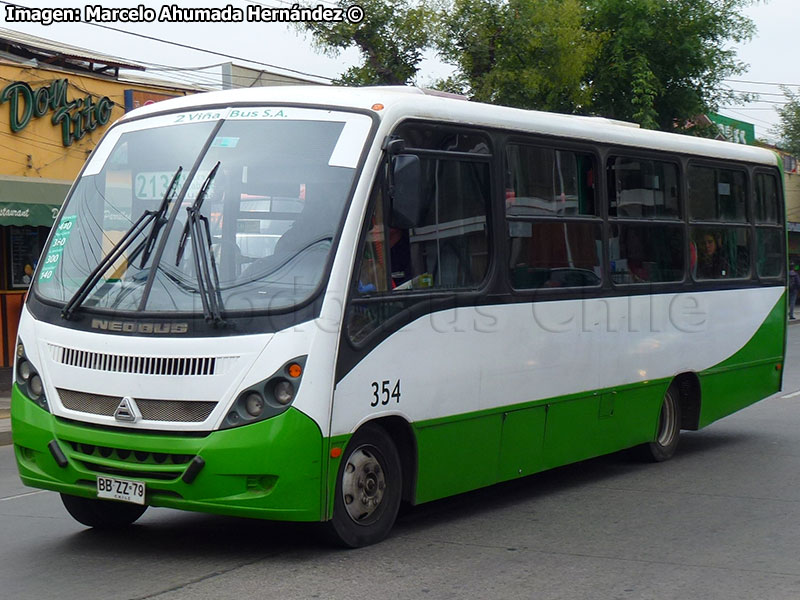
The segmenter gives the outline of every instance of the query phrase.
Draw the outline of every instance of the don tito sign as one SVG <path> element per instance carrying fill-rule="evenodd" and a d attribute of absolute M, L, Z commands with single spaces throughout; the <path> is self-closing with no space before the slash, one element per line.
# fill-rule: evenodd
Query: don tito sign
<path fill-rule="evenodd" d="M 8 103 L 10 112 L 10 127 L 13 132 L 20 132 L 35 118 L 40 118 L 52 112 L 51 121 L 54 126 L 60 126 L 63 146 L 68 146 L 84 137 L 86 133 L 108 123 L 111 117 L 113 102 L 105 96 L 96 100 L 89 94 L 82 98 L 67 101 L 67 92 L 69 84 L 67 79 L 57 79 L 48 85 L 34 89 L 25 81 L 15 81 L 4 87 L 0 93 L 0 103 Z"/>

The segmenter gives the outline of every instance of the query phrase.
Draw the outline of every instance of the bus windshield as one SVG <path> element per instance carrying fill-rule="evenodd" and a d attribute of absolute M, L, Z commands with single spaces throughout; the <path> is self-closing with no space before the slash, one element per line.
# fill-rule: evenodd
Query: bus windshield
<path fill-rule="evenodd" d="M 360 114 L 296 108 L 255 107 L 198 111 L 166 115 L 124 123 L 111 130 L 88 163 L 66 203 L 35 281 L 35 290 L 41 297 L 90 309 L 125 312 L 205 312 L 209 301 L 225 313 L 287 309 L 310 298 L 319 285 L 347 202 L 356 168 L 371 126 L 371 118 Z"/>

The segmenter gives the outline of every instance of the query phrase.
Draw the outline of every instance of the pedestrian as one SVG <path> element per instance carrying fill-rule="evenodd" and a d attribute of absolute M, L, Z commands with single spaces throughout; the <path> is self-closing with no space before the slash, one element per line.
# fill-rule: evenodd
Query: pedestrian
<path fill-rule="evenodd" d="M 800 289 L 800 275 L 797 271 L 797 265 L 792 264 L 790 268 L 789 277 L 789 320 L 795 320 L 794 309 Z"/>

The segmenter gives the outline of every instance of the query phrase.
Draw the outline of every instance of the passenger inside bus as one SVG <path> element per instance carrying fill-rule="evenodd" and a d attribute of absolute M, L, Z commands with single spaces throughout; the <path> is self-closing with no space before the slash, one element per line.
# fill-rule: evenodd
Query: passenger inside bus
<path fill-rule="evenodd" d="M 697 274 L 697 279 L 713 279 L 730 277 L 730 267 L 722 252 L 722 247 L 720 235 L 710 232 L 706 232 L 703 236 L 699 246 L 700 251 L 698 259 Z"/>

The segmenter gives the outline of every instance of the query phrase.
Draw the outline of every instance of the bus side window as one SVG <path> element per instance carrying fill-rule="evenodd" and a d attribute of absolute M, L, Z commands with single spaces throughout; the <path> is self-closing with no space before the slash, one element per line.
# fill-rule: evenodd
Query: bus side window
<path fill-rule="evenodd" d="M 395 293 L 439 289 L 467 289 L 477 287 L 483 280 L 488 268 L 488 231 L 486 219 L 489 195 L 489 163 L 424 158 L 422 162 L 423 193 L 426 197 L 426 213 L 420 222 L 411 227 L 403 227 L 389 219 L 385 220 L 381 191 L 375 190 L 373 199 L 374 209 L 360 256 L 358 294 L 363 295 L 390 291 Z"/>
<path fill-rule="evenodd" d="M 486 218 L 489 198 L 489 164 L 482 162 L 471 162 L 440 158 L 423 158 L 422 163 L 423 193 L 426 197 L 427 213 L 419 225 L 406 229 L 394 227 L 390 229 L 392 282 L 395 292 L 432 289 L 467 289 L 477 287 L 483 280 L 488 268 L 488 231 Z"/>
<path fill-rule="evenodd" d="M 385 232 L 383 214 L 383 205 L 380 190 L 377 190 L 375 194 L 374 208 L 369 227 L 361 254 L 357 290 L 359 294 L 366 295 L 378 292 L 385 292 L 387 288 L 387 263 L 386 258 L 387 246 L 385 238 Z"/>

